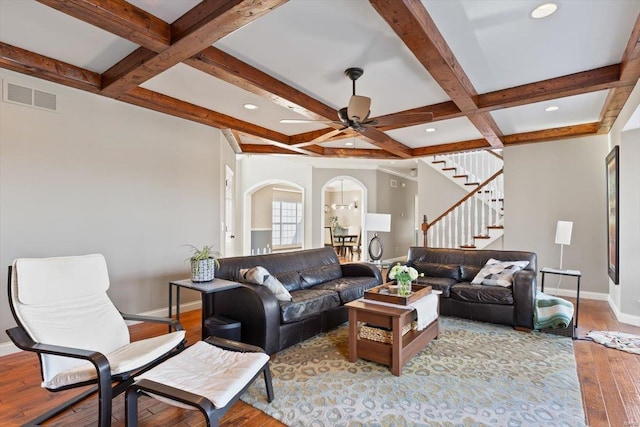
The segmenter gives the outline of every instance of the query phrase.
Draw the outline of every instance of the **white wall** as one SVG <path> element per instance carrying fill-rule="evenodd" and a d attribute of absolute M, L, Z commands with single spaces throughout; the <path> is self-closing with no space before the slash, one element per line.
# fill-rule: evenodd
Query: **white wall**
<path fill-rule="evenodd" d="M 7 103 L 0 102 L 0 264 L 4 269 L 17 257 L 40 257 L 96 253 L 103 253 L 107 260 L 111 282 L 109 295 L 122 311 L 137 313 L 167 307 L 167 281 L 188 277 L 188 249 L 180 245 L 189 244 L 199 245 L 220 243 L 221 203 L 220 163 L 228 160 L 228 152 L 222 149 L 219 130 L 8 71 L 2 70 L 0 76 L 12 82 L 57 94 L 62 108 L 59 114 Z M 7 301 L 7 270 L 1 276 L 0 305 L 0 331 L 14 325 Z M 199 299 L 199 294 L 183 294 L 186 300 Z"/>
<path fill-rule="evenodd" d="M 637 127 L 640 123 L 640 81 L 634 89 L 613 126 L 610 133 L 610 148 L 618 144 L 620 151 L 620 267 L 619 285 L 616 285 L 609 279 L 609 300 L 613 310 L 621 322 L 640 326 L 640 189 L 640 131 Z"/>
<path fill-rule="evenodd" d="M 608 139 L 606 135 L 508 147 L 504 149 L 505 198 L 504 219 L 504 249 L 536 251 L 538 257 L 539 269 L 543 267 L 559 267 L 560 246 L 554 244 L 557 220 L 573 221 L 571 245 L 564 248 L 563 268 L 580 270 L 582 274 L 581 295 L 604 298 L 608 292 L 606 257 L 606 207 L 605 158 L 608 152 Z M 575 289 L 575 279 L 565 278 L 562 285 L 564 289 Z M 555 286 L 554 276 L 548 276 L 549 281 L 544 284 Z"/>

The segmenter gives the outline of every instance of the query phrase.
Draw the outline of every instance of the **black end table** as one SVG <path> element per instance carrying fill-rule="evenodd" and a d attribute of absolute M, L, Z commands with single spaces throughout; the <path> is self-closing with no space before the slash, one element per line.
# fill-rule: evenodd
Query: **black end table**
<path fill-rule="evenodd" d="M 541 276 L 541 292 L 544 292 L 544 288 L 545 274 L 553 274 L 557 275 L 566 276 L 576 277 L 577 281 L 576 298 L 576 302 L 574 320 L 574 326 L 572 336 L 573 340 L 577 339 L 578 318 L 579 310 L 580 281 L 582 273 L 578 270 L 572 270 L 558 269 L 546 267 L 541 269 L 542 278 Z"/>
<path fill-rule="evenodd" d="M 195 290 L 201 293 L 202 305 L 202 321 L 201 328 L 202 340 L 207 339 L 205 323 L 206 319 L 214 315 L 213 311 L 214 307 L 214 293 L 236 288 L 241 287 L 239 283 L 216 278 L 208 282 L 194 282 L 190 279 L 177 280 L 169 282 L 169 308 L 168 313 L 170 318 L 172 317 L 173 301 L 173 289 L 175 286 L 176 292 L 176 321 L 180 319 L 180 288 Z"/>

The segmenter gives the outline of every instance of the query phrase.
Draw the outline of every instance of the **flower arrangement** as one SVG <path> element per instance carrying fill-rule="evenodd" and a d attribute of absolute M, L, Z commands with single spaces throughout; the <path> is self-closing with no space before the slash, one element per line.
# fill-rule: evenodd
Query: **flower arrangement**
<path fill-rule="evenodd" d="M 396 280 L 398 287 L 399 285 L 398 292 L 401 295 L 410 295 L 411 291 L 411 282 L 424 275 L 423 273 L 419 273 L 415 268 L 398 263 L 392 267 L 389 273 L 389 278 Z"/>

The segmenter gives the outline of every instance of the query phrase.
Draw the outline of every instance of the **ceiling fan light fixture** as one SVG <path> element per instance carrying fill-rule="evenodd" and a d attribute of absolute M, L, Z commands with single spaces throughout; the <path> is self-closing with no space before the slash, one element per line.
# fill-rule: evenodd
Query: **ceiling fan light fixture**
<path fill-rule="evenodd" d="M 551 15 L 557 11 L 558 7 L 557 3 L 553 3 L 545 3 L 538 6 L 531 12 L 530 16 L 534 19 L 542 19 L 547 17 Z"/>
<path fill-rule="evenodd" d="M 258 106 L 254 104 L 249 103 L 245 103 L 243 106 L 245 109 L 250 110 L 254 110 L 258 109 Z"/>
<path fill-rule="evenodd" d="M 349 119 L 355 121 L 360 122 L 365 120 L 369 115 L 369 110 L 371 102 L 371 98 L 357 95 L 353 95 L 350 99 L 347 109 L 347 114 Z"/>

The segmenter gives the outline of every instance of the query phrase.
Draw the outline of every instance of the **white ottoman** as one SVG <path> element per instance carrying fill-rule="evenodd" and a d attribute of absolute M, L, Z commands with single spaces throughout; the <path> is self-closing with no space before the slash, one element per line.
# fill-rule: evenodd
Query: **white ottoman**
<path fill-rule="evenodd" d="M 127 388 L 125 409 L 127 426 L 137 426 L 138 419 L 137 400 L 142 393 L 169 404 L 189 409 L 198 409 L 204 414 L 208 426 L 218 426 L 218 421 L 262 372 L 264 376 L 268 401 L 273 401 L 273 391 L 269 366 L 269 356 L 257 347 L 246 344 L 210 336 L 207 340 L 198 342 L 168 360 L 136 377 L 136 381 Z"/>

